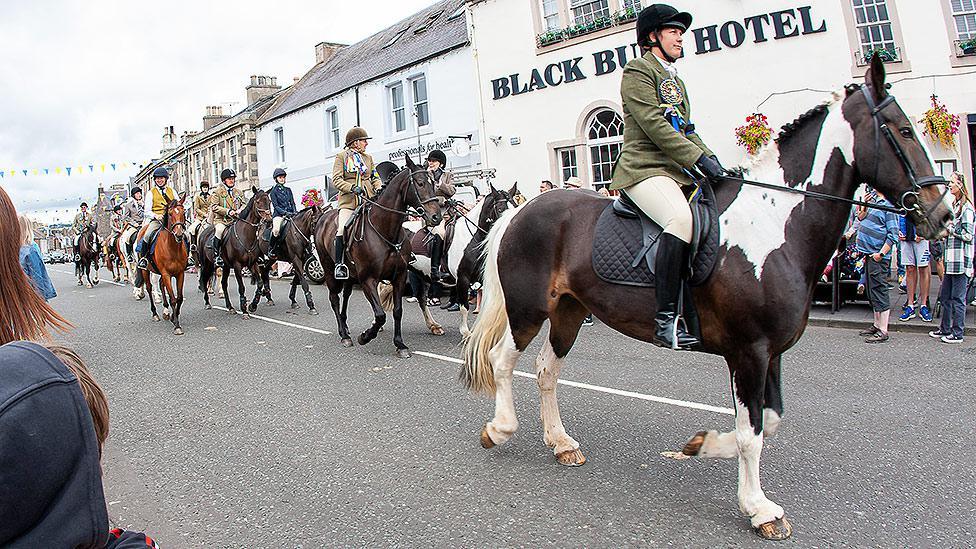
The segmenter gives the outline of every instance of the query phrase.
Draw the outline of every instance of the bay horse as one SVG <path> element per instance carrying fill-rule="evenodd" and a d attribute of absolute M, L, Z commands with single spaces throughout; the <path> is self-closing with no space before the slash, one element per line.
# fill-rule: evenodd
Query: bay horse
<path fill-rule="evenodd" d="M 83 279 L 87 279 L 87 287 L 91 288 L 99 283 L 98 274 L 99 265 L 98 261 L 100 254 L 99 247 L 95 244 L 96 225 L 92 224 L 87 226 L 83 229 L 79 240 L 78 249 L 78 255 L 79 259 L 75 262 L 75 272 L 78 278 L 77 283 L 78 287 L 84 285 Z M 92 272 L 94 272 L 94 281 L 92 278 Z"/>
<path fill-rule="evenodd" d="M 186 214 L 183 202 L 187 196 L 183 193 L 166 205 L 161 227 L 158 231 L 153 249 L 147 254 L 148 262 L 148 269 L 136 269 L 135 287 L 140 288 L 144 284 L 148 295 L 153 321 L 160 321 L 153 293 L 151 273 L 160 275 L 161 297 L 163 308 L 163 318 L 171 320 L 174 326 L 174 335 L 184 335 L 180 322 L 180 314 L 184 296 L 183 292 L 184 278 L 189 256 L 189 245 L 185 237 Z M 142 239 L 148 227 L 142 227 L 139 232 L 137 238 Z"/>
<path fill-rule="evenodd" d="M 224 265 L 220 282 L 227 310 L 231 313 L 235 313 L 227 289 L 230 272 L 234 272 L 238 287 L 242 319 L 250 319 L 249 312 L 256 311 L 258 302 L 262 294 L 266 296 L 270 305 L 274 305 L 271 295 L 267 268 L 259 265 L 259 260 L 266 251 L 267 242 L 262 246 L 262 240 L 259 236 L 264 226 L 271 221 L 271 202 L 268 193 L 257 187 L 252 187 L 253 195 L 235 220 L 227 228 L 224 233 L 222 253 Z M 210 244 L 215 230 L 212 225 L 200 231 L 197 243 L 197 252 L 199 256 L 199 287 L 204 296 L 206 310 L 211 308 L 208 288 L 215 271 L 214 250 Z M 248 308 L 242 271 L 245 267 L 251 271 L 252 279 L 257 285 L 256 295 Z"/>
<path fill-rule="evenodd" d="M 346 320 L 348 301 L 354 283 L 358 281 L 367 300 L 373 309 L 374 322 L 358 336 L 359 345 L 365 345 L 376 337 L 386 318 L 378 293 L 378 282 L 385 280 L 393 285 L 394 343 L 397 357 L 406 358 L 411 356 L 409 349 L 403 342 L 401 333 L 402 297 L 406 279 L 409 252 L 405 247 L 406 232 L 402 225 L 410 207 L 421 212 L 427 226 L 435 226 L 441 221 L 441 212 L 430 172 L 414 163 L 407 155 L 405 168 L 398 172 L 374 199 L 366 199 L 356 219 L 346 231 L 348 251 L 347 255 L 351 277 L 347 280 L 335 280 L 334 275 L 334 257 L 333 252 L 338 210 L 326 212 L 320 219 L 315 236 L 317 253 L 325 273 L 325 282 L 329 289 L 331 305 L 336 317 L 341 344 L 348 347 L 353 345 Z M 342 292 L 341 309 L 339 296 Z"/>
<path fill-rule="evenodd" d="M 453 302 L 459 304 L 461 316 L 459 330 L 462 336 L 468 336 L 470 332 L 468 325 L 468 300 L 473 284 L 480 283 L 483 268 L 482 245 L 492 225 L 510 207 L 515 207 L 514 197 L 518 191 L 516 182 L 508 191 L 495 189 L 489 182 L 489 192 L 468 211 L 464 212 L 458 204 L 449 202 L 449 207 L 454 208 L 456 214 L 453 235 L 448 244 L 445 258 L 449 273 L 453 276 L 456 282 L 451 290 Z M 434 335 L 444 335 L 443 329 L 433 318 L 426 301 L 427 293 L 430 283 L 430 258 L 418 255 L 418 249 L 413 249 L 417 260 L 410 265 L 410 270 L 421 278 L 420 295 L 415 296 L 423 314 L 428 327 Z M 387 284 L 380 284 L 380 296 L 385 310 L 391 311 L 393 306 L 392 287 Z M 407 241 L 414 242 L 413 235 L 408 235 Z"/>
<path fill-rule="evenodd" d="M 758 535 L 767 539 L 786 539 L 793 532 L 782 507 L 767 498 L 760 485 L 759 464 L 765 436 L 774 436 L 782 420 L 781 358 L 800 338 L 806 326 L 815 283 L 836 248 L 852 208 L 849 203 L 745 185 L 742 179 L 727 178 L 715 188 L 722 236 L 716 266 L 710 278 L 692 294 L 700 316 L 703 350 L 726 358 L 735 406 L 735 429 L 729 432 L 702 431 L 692 436 L 679 455 L 738 459 L 738 504 Z M 512 372 L 520 356 L 548 319 L 551 328 L 535 363 L 545 441 L 562 465 L 580 465 L 586 462 L 578 444 L 564 429 L 556 398 L 556 379 L 589 311 L 614 330 L 648 343 L 654 336 L 654 289 L 608 284 L 596 276 L 591 259 L 594 225 L 608 201 L 591 194 L 558 190 L 542 194 L 516 210 L 506 213 L 488 235 L 483 305 L 480 318 L 464 347 L 460 379 L 470 390 L 495 395 L 495 414 L 480 433 L 481 446 L 489 448 L 510 440 L 518 425 L 512 398 Z M 850 85 L 785 128 L 748 168 L 747 173 L 760 182 L 851 199 L 860 183 L 870 184 L 908 212 L 923 238 L 940 238 L 952 215 L 945 194 L 945 180 L 934 175 L 932 159 L 906 114 L 886 91 L 884 65 L 874 56 L 864 86 Z"/>
<path fill-rule="evenodd" d="M 298 304 L 295 298 L 298 286 L 302 287 L 310 314 L 317 315 L 305 271 L 305 267 L 309 260 L 315 258 L 315 251 L 313 241 L 315 229 L 324 210 L 316 204 L 303 209 L 290 218 L 282 229 L 284 232 L 281 249 L 284 251 L 282 259 L 291 263 L 293 274 L 289 294 L 292 309 L 298 308 Z"/>

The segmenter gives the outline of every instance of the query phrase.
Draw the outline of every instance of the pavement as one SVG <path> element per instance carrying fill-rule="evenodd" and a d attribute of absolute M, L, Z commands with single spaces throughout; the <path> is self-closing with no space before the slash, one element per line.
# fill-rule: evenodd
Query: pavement
<path fill-rule="evenodd" d="M 272 282 L 278 306 L 262 306 L 250 321 L 220 310 L 205 310 L 193 274 L 187 277 L 182 337 L 173 336 L 171 323 L 151 323 L 148 301 L 134 301 L 130 290 L 104 281 L 93 289 L 74 286 L 71 276 L 54 266 L 51 273 L 60 295 L 51 303 L 77 326 L 61 338 L 85 356 L 111 400 L 111 430 L 103 461 L 106 492 L 112 524 L 148 532 L 164 547 L 321 547 L 325 546 L 498 547 L 757 547 L 762 545 L 736 507 L 736 461 L 665 458 L 660 452 L 678 450 L 698 429 L 731 429 L 728 370 L 721 358 L 694 353 L 675 353 L 633 341 L 600 324 L 584 329 L 568 359 L 559 393 L 563 420 L 589 460 L 582 468 L 562 468 L 542 442 L 537 388 L 530 378 L 538 339 L 523 357 L 514 386 L 520 429 L 510 442 L 488 451 L 479 447 L 477 434 L 494 409 L 492 400 L 467 394 L 458 384 L 456 313 L 434 312 L 449 332 L 439 338 L 427 332 L 416 304 L 406 305 L 403 336 L 415 355 L 407 360 L 394 357 L 390 324 L 369 346 L 340 347 L 324 287 L 312 289 L 321 316 L 288 308 L 285 283 Z M 812 326 L 782 361 L 786 412 L 777 436 L 766 441 L 761 462 L 765 494 L 784 507 L 796 533 L 779 547 L 967 547 L 976 536 L 972 431 L 976 393 L 975 339 L 951 347 L 919 334 L 896 334 L 887 345 L 867 346 L 850 330 Z M 352 295 L 349 315 L 354 335 L 372 319 L 359 292 Z"/>

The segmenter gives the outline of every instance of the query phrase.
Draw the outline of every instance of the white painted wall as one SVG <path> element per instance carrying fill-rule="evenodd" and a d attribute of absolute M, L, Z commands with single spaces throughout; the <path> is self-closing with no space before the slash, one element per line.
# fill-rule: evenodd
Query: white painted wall
<path fill-rule="evenodd" d="M 539 2 L 523 0 L 487 0 L 470 6 L 481 99 L 484 106 L 485 166 L 497 169 L 501 181 L 519 180 L 529 196 L 536 195 L 540 179 L 557 180 L 558 175 L 550 161 L 552 143 L 575 138 L 579 127 L 597 102 L 610 105 L 620 112 L 619 88 L 622 70 L 595 77 L 592 53 L 632 44 L 636 39 L 632 23 L 614 34 L 542 53 L 536 48 L 533 12 Z M 688 85 L 693 107 L 692 117 L 700 135 L 728 166 L 745 159 L 745 150 L 735 144 L 734 129 L 771 94 L 799 89 L 834 90 L 854 80 L 852 51 L 858 47 L 850 42 L 841 3 L 845 0 L 744 0 L 713 2 L 674 0 L 671 5 L 694 13 L 694 27 L 717 24 L 784 9 L 811 6 L 815 28 L 822 19 L 828 26 L 827 32 L 754 44 L 750 31 L 742 46 L 695 56 L 695 39 L 690 32 L 685 37 L 686 57 L 678 62 L 680 75 Z M 950 67 L 954 35 L 948 35 L 943 10 L 948 10 L 949 0 L 887 0 L 896 5 L 904 38 L 902 49 L 911 66 L 911 72 L 889 75 L 892 91 L 909 116 L 918 118 L 930 105 L 929 96 L 936 92 L 952 111 L 964 115 L 976 112 L 976 75 L 962 74 L 976 69 Z M 532 69 L 579 56 L 587 79 L 494 100 L 491 80 L 519 72 L 524 83 Z M 760 108 L 775 129 L 822 100 L 827 95 L 815 90 L 772 97 Z M 937 159 L 958 158 L 964 173 L 971 173 L 967 137 L 961 133 L 961 153 L 931 146 Z M 951 77 L 916 77 L 948 73 Z M 519 137 L 520 145 L 509 144 L 512 137 Z M 580 163 L 589 162 L 584 156 L 577 157 Z M 490 137 L 500 137 L 495 144 Z"/>
<path fill-rule="evenodd" d="M 402 149 L 417 148 L 418 138 L 413 117 L 408 114 L 408 129 L 398 134 L 392 132 L 388 85 L 403 80 L 406 100 L 411 107 L 408 79 L 421 74 L 426 76 L 431 124 L 421 129 L 420 142 L 426 150 L 433 144 L 449 141 L 448 136 L 471 136 L 470 152 L 464 156 L 456 156 L 450 149 L 446 150 L 449 167 L 456 170 L 471 169 L 481 166 L 481 150 L 478 126 L 478 106 L 474 64 L 469 47 L 464 47 L 359 87 L 360 123 L 372 138 L 367 150 L 377 163 L 389 159 L 392 153 L 398 165 L 403 165 Z M 340 120 L 340 151 L 347 130 L 357 124 L 355 91 L 351 89 L 338 95 L 262 125 L 257 131 L 259 177 L 263 187 L 272 185 L 271 175 L 278 164 L 275 151 L 274 130 L 279 127 L 284 130 L 285 148 L 285 162 L 290 187 L 294 190 L 297 202 L 306 189 L 313 187 L 324 189 L 331 176 L 336 151 L 329 144 L 326 110 L 336 106 Z"/>

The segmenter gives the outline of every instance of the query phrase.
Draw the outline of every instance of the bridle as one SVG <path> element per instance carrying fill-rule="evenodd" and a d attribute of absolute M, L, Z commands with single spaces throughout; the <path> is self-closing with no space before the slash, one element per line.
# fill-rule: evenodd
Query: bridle
<path fill-rule="evenodd" d="M 899 200 L 899 205 L 903 211 L 913 211 L 931 225 L 930 212 L 920 203 L 919 192 L 925 187 L 940 185 L 944 185 L 945 189 L 937 202 L 942 202 L 948 192 L 948 182 L 940 175 L 926 176 L 919 178 L 904 151 L 899 144 L 889 126 L 880 117 L 882 111 L 895 101 L 894 96 L 889 94 L 880 102 L 876 103 L 869 83 L 861 84 L 860 90 L 866 101 L 871 113 L 875 131 L 875 171 L 873 181 L 877 182 L 881 162 L 879 157 L 882 134 L 891 146 L 913 188 L 903 193 Z M 909 205 L 909 198 L 914 198 L 913 203 Z"/>
<path fill-rule="evenodd" d="M 939 185 L 947 186 L 937 203 L 943 201 L 948 191 L 948 183 L 941 175 L 918 177 L 907 156 L 895 138 L 890 128 L 880 117 L 881 111 L 895 102 L 894 96 L 889 94 L 879 103 L 875 102 L 870 85 L 866 83 L 859 87 L 869 108 L 875 132 L 875 171 L 873 181 L 879 180 L 881 138 L 883 134 L 894 152 L 911 184 L 912 189 L 903 193 L 896 206 L 889 206 L 841 197 L 829 194 L 755 181 L 732 175 L 721 175 L 717 179 L 726 179 L 752 186 L 807 196 L 812 198 L 845 203 L 902 215 L 910 211 L 914 212 L 931 225 L 930 212 L 920 203 L 919 192 L 925 187 Z M 908 201 L 910 197 L 915 199 L 910 207 Z"/>
<path fill-rule="evenodd" d="M 429 199 L 421 199 L 418 185 L 413 176 L 419 174 L 424 174 L 428 182 L 433 183 L 430 173 L 420 167 L 419 169 L 410 171 L 408 185 L 413 192 L 417 203 L 419 205 L 418 209 L 421 215 L 425 220 L 429 220 L 428 214 L 423 207 L 427 203 L 433 202 L 438 200 L 434 192 Z M 375 206 L 386 211 L 402 215 L 413 215 L 409 207 L 405 210 L 399 210 L 385 206 L 365 196 L 361 196 L 362 200 L 371 206 Z"/>

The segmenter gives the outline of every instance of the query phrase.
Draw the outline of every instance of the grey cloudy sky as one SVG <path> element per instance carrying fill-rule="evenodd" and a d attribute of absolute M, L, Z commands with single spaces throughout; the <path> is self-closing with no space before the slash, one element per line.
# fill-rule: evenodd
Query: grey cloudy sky
<path fill-rule="evenodd" d="M 80 198 L 93 199 L 98 184 L 124 183 L 137 169 L 100 172 L 100 165 L 128 161 L 144 161 L 158 155 L 163 127 L 174 125 L 178 134 L 186 130 L 200 130 L 205 106 L 236 102 L 235 110 L 244 107 L 244 88 L 252 74 L 277 76 L 280 84 L 288 85 L 294 77 L 303 75 L 314 64 L 314 45 L 321 41 L 354 43 L 431 4 L 434 0 L 280 1 L 232 1 L 174 0 L 150 3 L 118 0 L 56 1 L 0 2 L 0 98 L 0 171 L 6 172 L 0 181 L 19 209 L 46 221 L 69 219 Z M 77 175 L 77 166 L 85 166 L 84 175 Z M 72 166 L 70 178 L 62 169 Z M 86 167 L 95 164 L 94 174 Z M 62 175 L 53 174 L 61 166 Z"/>

